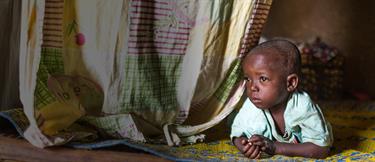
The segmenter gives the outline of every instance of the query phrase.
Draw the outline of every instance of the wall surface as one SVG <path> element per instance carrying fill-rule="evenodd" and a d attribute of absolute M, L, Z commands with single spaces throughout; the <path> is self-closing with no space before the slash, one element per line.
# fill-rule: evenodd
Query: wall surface
<path fill-rule="evenodd" d="M 19 98 L 19 86 L 18 75 L 19 69 L 18 65 L 19 59 L 19 42 L 20 26 L 21 0 L 0 0 L 0 110 L 3 110 L 13 108 L 20 107 L 21 105 Z"/>
<path fill-rule="evenodd" d="M 375 98 L 375 0 L 363 0 L 359 1 L 353 0 L 274 0 L 267 23 L 263 32 L 265 36 L 269 38 L 274 37 L 287 37 L 299 41 L 306 41 L 311 40 L 318 36 L 325 42 L 330 45 L 337 47 L 346 58 L 344 70 L 345 74 L 344 81 L 344 86 L 346 91 L 359 91 L 367 93 Z"/>

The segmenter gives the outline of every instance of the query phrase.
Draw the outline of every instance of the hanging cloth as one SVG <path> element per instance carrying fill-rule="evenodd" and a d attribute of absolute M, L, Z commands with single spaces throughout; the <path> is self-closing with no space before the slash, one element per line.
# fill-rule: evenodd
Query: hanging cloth
<path fill-rule="evenodd" d="M 241 57 L 257 44 L 271 4 L 271 0 L 193 0 L 158 0 L 154 1 L 132 0 L 113 1 L 91 0 L 27 0 L 22 3 L 21 41 L 20 64 L 20 96 L 30 125 L 24 133 L 25 138 L 35 146 L 40 147 L 65 144 L 70 141 L 80 141 L 95 140 L 99 135 L 108 138 L 129 138 L 136 141 L 151 142 L 155 139 L 163 139 L 170 145 L 178 145 L 203 140 L 205 136 L 198 134 L 220 122 L 233 110 L 243 94 L 244 85 L 241 81 Z"/>

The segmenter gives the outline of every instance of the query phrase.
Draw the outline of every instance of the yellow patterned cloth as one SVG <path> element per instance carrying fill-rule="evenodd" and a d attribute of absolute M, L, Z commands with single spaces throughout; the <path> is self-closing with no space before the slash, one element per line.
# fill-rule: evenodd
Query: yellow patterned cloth
<path fill-rule="evenodd" d="M 343 102 L 325 102 L 320 104 L 323 112 L 327 119 L 332 124 L 334 136 L 334 142 L 330 156 L 323 160 L 338 161 L 375 161 L 375 102 L 361 103 L 349 101 Z M 209 138 L 213 141 L 212 142 L 189 145 L 181 147 L 172 147 L 174 148 L 151 145 L 142 145 L 167 154 L 168 155 L 182 159 L 233 161 L 248 161 L 231 143 L 229 139 L 229 130 L 222 124 L 208 131 Z M 297 157 L 289 157 L 277 155 L 260 161 L 277 161 L 281 160 L 302 161 L 318 161 L 320 160 Z"/>
<path fill-rule="evenodd" d="M 330 156 L 325 159 L 311 159 L 299 157 L 289 157 L 277 155 L 269 158 L 262 159 L 259 161 L 375 161 L 375 102 L 362 103 L 351 101 L 343 102 L 329 102 L 319 103 L 326 117 L 332 125 L 334 136 L 334 142 Z M 76 148 L 95 149 L 117 145 L 125 145 L 135 149 L 141 150 L 161 157 L 176 161 L 251 161 L 241 154 L 229 140 L 229 127 L 223 122 L 204 133 L 207 133 L 208 142 L 191 145 L 187 145 L 180 147 L 170 147 L 166 145 L 162 145 L 133 142 L 127 139 L 98 141 L 91 143 L 70 143 L 69 145 Z M 21 135 L 28 125 L 28 122 L 21 108 L 5 112 L 0 112 L 0 116 L 11 121 Z"/>

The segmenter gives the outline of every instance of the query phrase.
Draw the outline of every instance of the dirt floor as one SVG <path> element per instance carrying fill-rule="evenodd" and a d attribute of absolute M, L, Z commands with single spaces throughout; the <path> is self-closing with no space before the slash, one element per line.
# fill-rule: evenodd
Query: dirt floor
<path fill-rule="evenodd" d="M 38 162 L 42 161 L 51 162 L 76 162 L 80 161 L 89 162 L 116 162 L 120 161 L 124 162 L 128 161 L 135 162 L 164 162 L 168 160 L 142 152 L 137 151 L 126 147 L 117 147 L 105 149 L 97 150 L 91 150 L 75 149 L 64 147 L 53 147 L 44 149 L 40 149 L 33 146 L 24 139 L 6 135 L 0 133 L 0 162 Z"/>

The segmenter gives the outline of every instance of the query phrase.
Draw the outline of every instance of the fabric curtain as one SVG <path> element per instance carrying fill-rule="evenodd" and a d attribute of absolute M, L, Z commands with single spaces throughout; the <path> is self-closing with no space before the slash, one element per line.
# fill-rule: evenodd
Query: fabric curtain
<path fill-rule="evenodd" d="M 136 141 L 148 142 L 161 141 L 170 145 L 179 145 L 205 139 L 200 133 L 219 123 L 232 111 L 243 95 L 244 86 L 241 80 L 241 56 L 245 54 L 258 42 L 262 28 L 267 18 L 272 0 L 157 0 L 153 1 L 135 0 L 107 1 L 99 0 L 24 0 L 22 4 L 21 44 L 20 61 L 20 96 L 30 125 L 23 136 L 36 146 L 41 147 L 63 144 L 70 141 L 81 141 L 94 140 L 99 136 L 110 138 L 129 138 Z"/>

